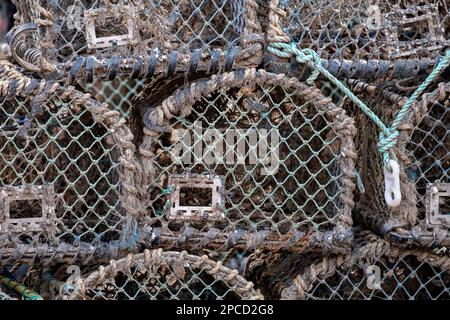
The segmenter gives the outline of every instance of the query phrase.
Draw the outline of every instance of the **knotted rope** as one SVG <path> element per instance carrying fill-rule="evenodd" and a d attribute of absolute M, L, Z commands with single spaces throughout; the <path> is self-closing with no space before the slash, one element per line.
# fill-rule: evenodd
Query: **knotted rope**
<path fill-rule="evenodd" d="M 409 112 L 415 101 L 443 70 L 450 65 L 450 50 L 447 51 L 445 56 L 441 59 L 436 67 L 405 103 L 397 114 L 391 126 L 387 127 L 379 117 L 363 102 L 350 91 L 346 86 L 323 67 L 319 55 L 313 50 L 308 48 L 302 49 L 298 48 L 297 44 L 293 42 L 289 43 L 283 42 L 274 42 L 269 44 L 268 49 L 269 52 L 282 58 L 289 58 L 295 56 L 297 63 L 308 63 L 314 70 L 306 82 L 310 85 L 313 85 L 318 76 L 321 74 L 331 82 L 347 96 L 380 128 L 379 143 L 378 150 L 382 155 L 385 169 L 386 191 L 386 200 L 389 205 L 396 206 L 400 205 L 399 179 L 397 175 L 398 167 L 396 156 L 392 150 L 396 145 L 400 133 L 398 128 Z M 393 199 L 391 193 L 398 192 Z M 392 199 L 391 203 L 388 199 Z"/>

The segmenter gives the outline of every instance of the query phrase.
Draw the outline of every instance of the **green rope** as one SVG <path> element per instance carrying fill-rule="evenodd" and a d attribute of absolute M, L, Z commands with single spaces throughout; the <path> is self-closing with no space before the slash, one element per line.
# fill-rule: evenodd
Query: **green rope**
<path fill-rule="evenodd" d="M 314 69 L 311 75 L 307 80 L 308 85 L 313 85 L 319 74 L 323 75 L 355 103 L 381 130 L 379 138 L 379 146 L 378 150 L 382 153 L 385 167 L 389 169 L 389 162 L 391 158 L 390 151 L 396 144 L 399 134 L 398 128 L 400 124 L 404 119 L 416 99 L 439 74 L 443 70 L 450 65 L 450 49 L 436 67 L 423 83 L 420 85 L 398 113 L 392 125 L 388 128 L 374 112 L 368 107 L 357 97 L 340 81 L 322 66 L 320 57 L 316 52 L 308 48 L 300 50 L 294 42 L 289 43 L 276 42 L 278 43 L 271 43 L 268 47 L 269 52 L 283 58 L 289 58 L 295 55 L 297 63 L 309 63 Z"/>
<path fill-rule="evenodd" d="M 164 195 L 170 195 L 175 191 L 175 187 L 173 186 L 169 186 L 169 187 L 165 189 L 163 187 L 161 191 Z"/>
<path fill-rule="evenodd" d="M 0 276 L 0 282 L 4 284 L 7 287 L 12 290 L 14 290 L 20 294 L 26 299 L 24 300 L 44 300 L 39 294 L 27 288 L 23 285 L 15 281 L 4 276 Z"/>
<path fill-rule="evenodd" d="M 136 246 L 138 239 L 138 224 L 134 217 L 128 217 L 123 230 L 122 231 L 120 239 L 120 248 L 124 249 L 128 249 L 133 248 Z"/>
<path fill-rule="evenodd" d="M 450 50 L 448 50 L 431 73 L 430 73 L 426 79 L 415 91 L 410 97 L 397 114 L 390 128 L 389 129 L 392 134 L 391 136 L 385 136 L 381 132 L 380 139 L 380 143 L 381 145 L 380 150 L 384 155 L 387 149 L 388 150 L 394 146 L 395 146 L 398 135 L 399 135 L 398 128 L 400 124 L 404 119 L 408 113 L 414 102 L 423 92 L 435 79 L 440 73 L 450 65 Z M 388 161 L 388 159 L 384 158 L 384 162 Z"/>
<path fill-rule="evenodd" d="M 358 188 L 361 193 L 365 193 L 365 189 L 364 184 L 361 177 L 360 173 L 355 169 L 354 174 Z"/>

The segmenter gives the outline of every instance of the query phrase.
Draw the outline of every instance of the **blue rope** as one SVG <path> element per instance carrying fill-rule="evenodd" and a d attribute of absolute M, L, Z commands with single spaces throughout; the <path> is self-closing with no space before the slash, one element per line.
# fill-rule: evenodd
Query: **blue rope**
<path fill-rule="evenodd" d="M 31 296 L 31 297 L 27 295 L 24 295 L 25 299 L 26 300 L 30 300 L 28 301 L 33 300 L 31 301 L 40 300 L 45 300 L 39 295 Z"/>
<path fill-rule="evenodd" d="M 136 244 L 138 240 L 137 223 L 137 222 L 134 218 L 130 218 L 124 227 L 120 243 L 120 247 L 124 249 L 128 249 L 133 248 Z"/>
<path fill-rule="evenodd" d="M 390 151 L 396 144 L 400 134 L 398 130 L 399 125 L 404 119 L 414 102 L 427 87 L 440 73 L 443 70 L 450 65 L 450 49 L 436 67 L 423 83 L 418 87 L 398 113 L 392 124 L 389 128 L 383 123 L 379 117 L 356 96 L 340 81 L 335 77 L 326 69 L 322 66 L 320 57 L 316 52 L 308 48 L 300 50 L 294 42 L 288 43 L 277 42 L 271 43 L 268 47 L 268 51 L 282 58 L 289 58 L 295 55 L 297 63 L 307 63 L 313 66 L 313 71 L 311 75 L 307 80 L 308 85 L 313 85 L 319 74 L 323 75 L 355 103 L 381 130 L 379 138 L 379 146 L 378 150 L 382 153 L 384 165 L 389 169 L 389 162 L 391 158 Z"/>
<path fill-rule="evenodd" d="M 354 173 L 356 180 L 358 188 L 359 189 L 361 193 L 365 193 L 365 189 L 364 184 L 361 177 L 360 173 L 356 170 L 355 169 Z"/>
<path fill-rule="evenodd" d="M 385 156 L 386 150 L 395 146 L 398 135 L 398 128 L 400 124 L 404 119 L 412 106 L 414 102 L 423 92 L 435 79 L 440 73 L 450 65 L 450 50 L 447 50 L 446 54 L 440 60 L 438 64 L 434 69 L 428 76 L 424 82 L 418 87 L 403 106 L 396 116 L 390 128 L 391 136 L 384 136 L 382 131 L 380 138 L 380 143 L 381 145 L 380 150 Z M 388 161 L 388 159 L 384 157 L 384 162 Z"/>
<path fill-rule="evenodd" d="M 169 195 L 173 193 L 175 189 L 174 186 L 170 186 L 166 189 L 163 188 L 161 191 L 164 195 Z"/>

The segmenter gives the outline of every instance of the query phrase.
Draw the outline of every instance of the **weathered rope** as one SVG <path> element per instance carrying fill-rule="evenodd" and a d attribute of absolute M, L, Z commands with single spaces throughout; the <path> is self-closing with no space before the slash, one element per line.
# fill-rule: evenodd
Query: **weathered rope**
<path fill-rule="evenodd" d="M 308 85 L 313 85 L 319 74 L 323 75 L 355 103 L 381 130 L 379 137 L 379 151 L 383 156 L 384 165 L 390 172 L 385 171 L 386 189 L 388 189 L 388 182 L 391 187 L 387 193 L 386 199 L 387 203 L 392 206 L 399 206 L 401 198 L 399 187 L 398 166 L 395 155 L 392 150 L 396 145 L 400 134 L 398 128 L 415 101 L 420 95 L 435 79 L 442 71 L 450 65 L 450 49 L 426 79 L 416 90 L 406 102 L 398 113 L 390 127 L 387 127 L 382 120 L 341 82 L 326 69 L 322 65 L 319 55 L 313 50 L 308 48 L 300 49 L 296 43 L 292 42 L 288 43 L 286 36 L 276 40 L 271 39 L 267 49 L 269 52 L 282 58 L 289 58 L 294 56 L 297 62 L 303 64 L 309 64 L 313 67 L 313 71 L 307 81 Z M 278 31 L 278 34 L 282 34 L 281 28 L 276 25 L 271 28 Z M 281 9 L 276 10 L 273 8 L 278 16 Z M 278 3 L 278 1 L 273 1 L 274 8 Z M 391 191 L 394 195 L 394 199 L 391 198 Z"/>
<path fill-rule="evenodd" d="M 57 93 L 60 100 L 67 101 L 74 110 L 78 110 L 84 108 L 90 112 L 94 121 L 103 125 L 109 130 L 109 137 L 107 142 L 115 146 L 119 155 L 117 162 L 122 167 L 119 171 L 119 180 L 121 184 L 121 206 L 126 214 L 122 239 L 123 246 L 132 246 L 137 240 L 132 231 L 136 229 L 134 226 L 139 218 L 145 216 L 146 211 L 142 203 L 138 200 L 144 192 L 141 181 L 142 177 L 142 169 L 140 164 L 135 158 L 135 147 L 133 143 L 133 135 L 118 111 L 111 110 L 107 104 L 102 104 L 92 99 L 90 95 L 77 91 L 73 86 L 63 86 L 58 83 L 45 80 L 39 80 L 27 77 L 16 69 L 16 67 L 8 62 L 2 61 L 0 65 L 0 97 L 4 99 L 15 96 L 28 97 L 38 97 L 40 103 L 44 103 Z"/>
<path fill-rule="evenodd" d="M 261 241 L 262 234 L 253 234 L 243 230 L 238 232 L 240 239 L 234 239 L 232 245 L 243 242 L 248 247 L 272 247 L 274 251 L 285 249 L 296 251 L 306 247 L 314 247 L 322 245 L 334 249 L 348 245 L 347 241 L 352 237 L 351 228 L 352 224 L 351 211 L 354 205 L 353 192 L 355 188 L 354 177 L 354 160 L 356 156 L 356 151 L 353 141 L 356 130 L 352 119 L 345 115 L 344 110 L 336 107 L 329 98 L 325 98 L 317 88 L 306 85 L 295 78 L 290 78 L 285 75 L 269 73 L 264 70 L 248 69 L 243 69 L 236 71 L 213 76 L 209 79 L 205 79 L 193 82 L 186 86 L 177 90 L 169 97 L 156 107 L 148 109 L 144 116 L 144 139 L 139 149 L 147 183 L 147 189 L 154 180 L 157 168 L 155 161 L 156 156 L 153 152 L 153 146 L 158 142 L 158 138 L 162 131 L 166 130 L 169 120 L 175 117 L 186 117 L 191 113 L 195 102 L 223 88 L 237 88 L 244 85 L 252 84 L 262 86 L 279 86 L 286 90 L 293 90 L 303 101 L 313 101 L 318 109 L 328 115 L 333 121 L 329 124 L 332 128 L 341 142 L 341 149 L 339 163 L 342 173 L 341 182 L 344 189 L 340 196 L 343 206 L 337 213 L 333 231 L 325 232 L 314 230 L 306 236 L 293 232 L 282 236 L 278 235 L 274 237 L 264 234 L 265 239 Z M 159 245 L 163 243 L 168 247 L 173 246 L 178 243 L 175 236 L 163 226 Z M 195 243 L 199 235 L 206 236 L 205 233 L 196 233 L 187 239 L 183 238 L 183 242 Z M 220 245 L 208 240 L 207 245 L 214 246 Z M 223 238 L 216 237 L 217 242 Z M 278 238 L 277 242 L 274 238 Z"/>
<path fill-rule="evenodd" d="M 14 299 L 5 293 L 0 289 L 0 301 L 3 300 L 16 300 Z"/>
<path fill-rule="evenodd" d="M 318 280 L 325 280 L 335 274 L 339 268 L 350 268 L 354 265 L 363 262 L 373 264 L 383 258 L 397 259 L 409 256 L 414 256 L 421 262 L 428 262 L 431 266 L 439 268 L 443 272 L 448 272 L 450 269 L 450 258 L 447 256 L 441 256 L 426 250 L 416 249 L 407 249 L 392 245 L 391 243 L 372 234 L 368 233 L 365 240 L 349 254 L 329 256 L 324 257 L 322 261 L 316 264 L 312 264 L 303 270 L 293 281 L 292 285 L 280 288 L 281 299 L 306 299 L 309 293 L 317 283 Z"/>
<path fill-rule="evenodd" d="M 399 134 L 398 128 L 409 112 L 413 105 L 416 100 L 432 82 L 436 79 L 438 75 L 450 65 L 450 50 L 448 50 L 435 68 L 428 76 L 424 82 L 418 87 L 405 103 L 397 114 L 394 120 L 389 129 L 391 136 L 384 136 L 384 131 L 380 137 L 380 142 L 381 146 L 379 150 L 383 153 L 385 164 L 388 160 L 388 157 L 386 155 L 387 150 L 388 150 L 396 145 Z"/>
<path fill-rule="evenodd" d="M 450 49 L 440 61 L 436 67 L 426 79 L 416 90 L 406 102 L 398 113 L 390 127 L 387 127 L 376 114 L 357 97 L 340 81 L 335 77 L 326 69 L 322 65 L 319 55 L 313 50 L 308 48 L 304 49 L 299 49 L 295 43 L 278 43 L 271 43 L 268 48 L 268 51 L 282 58 L 288 58 L 294 55 L 299 63 L 311 63 L 314 67 L 313 72 L 306 82 L 311 85 L 321 73 L 354 102 L 381 130 L 379 151 L 383 154 L 383 160 L 386 167 L 389 167 L 390 151 L 396 145 L 399 134 L 398 127 L 410 110 L 414 102 L 442 71 L 450 65 Z"/>
<path fill-rule="evenodd" d="M 69 295 L 67 299 L 89 299 L 89 291 L 95 291 L 96 286 L 102 286 L 106 282 L 114 282 L 114 278 L 120 273 L 132 276 L 131 268 L 138 267 L 142 274 L 145 270 L 151 274 L 156 274 L 163 267 L 168 267 L 169 272 L 182 282 L 188 272 L 198 275 L 202 271 L 214 277 L 214 283 L 221 280 L 225 282 L 227 286 L 234 289 L 243 299 L 254 300 L 259 300 L 264 298 L 258 291 L 253 288 L 253 283 L 248 281 L 238 274 L 236 270 L 232 270 L 222 265 L 222 262 L 217 262 L 210 259 L 206 256 L 198 256 L 187 254 L 187 252 L 169 252 L 160 249 L 156 250 L 146 250 L 142 253 L 137 255 L 129 254 L 126 258 L 116 261 L 111 261 L 109 265 L 105 267 L 101 266 L 97 271 L 82 279 L 77 283 L 74 292 Z"/>
<path fill-rule="evenodd" d="M 14 280 L 8 278 L 8 277 L 0 275 L 0 282 L 10 289 L 15 291 L 22 295 L 25 299 L 26 300 L 45 300 L 37 293 L 29 289 L 23 285 Z"/>
<path fill-rule="evenodd" d="M 85 264 L 98 263 L 105 263 L 120 256 L 119 245 L 118 241 L 112 241 L 114 242 L 103 243 L 93 246 L 88 243 L 81 243 L 76 246 L 70 245 L 66 243 L 62 243 L 56 246 L 45 244 L 41 244 L 36 246 L 19 244 L 14 248 L 2 248 L 0 251 L 0 264 L 5 265 L 9 263 L 20 261 L 21 262 L 30 262 L 39 260 L 44 263 L 58 263 L 77 264 L 81 263 Z"/>

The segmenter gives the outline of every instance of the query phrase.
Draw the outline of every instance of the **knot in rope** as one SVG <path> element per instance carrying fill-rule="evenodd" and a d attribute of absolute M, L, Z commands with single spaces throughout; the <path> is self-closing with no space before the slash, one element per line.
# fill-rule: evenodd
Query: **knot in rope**
<path fill-rule="evenodd" d="M 378 150 L 383 156 L 383 161 L 386 167 L 389 168 L 390 152 L 390 150 L 396 146 L 399 135 L 400 137 L 400 133 L 397 129 L 393 128 L 388 128 L 380 132 L 379 139 Z"/>
<path fill-rule="evenodd" d="M 310 64 L 314 68 L 310 76 L 306 81 L 308 85 L 313 85 L 315 81 L 320 74 L 319 68 L 322 67 L 321 62 L 320 56 L 313 50 L 308 48 L 301 49 L 293 42 L 289 43 L 278 42 L 274 43 L 271 43 L 268 48 L 268 51 L 280 57 L 285 58 L 289 58 L 295 56 L 297 63 L 306 63 Z"/>
<path fill-rule="evenodd" d="M 443 70 L 450 65 L 450 50 L 447 51 L 438 64 L 425 80 L 415 91 L 409 98 L 399 111 L 390 127 L 387 127 L 383 121 L 363 102 L 340 81 L 326 69 L 322 66 L 320 57 L 314 50 L 307 48 L 301 49 L 293 42 L 289 43 L 281 42 L 274 42 L 269 44 L 268 49 L 269 52 L 282 58 L 290 58 L 294 55 L 297 62 L 310 64 L 313 70 L 306 82 L 312 86 L 320 73 L 338 88 L 358 106 L 381 130 L 379 137 L 378 149 L 383 157 L 385 180 L 385 198 L 388 205 L 392 207 L 398 206 L 401 200 L 399 170 L 399 165 L 396 159 L 391 159 L 391 150 L 396 146 L 400 133 L 398 129 L 401 122 L 405 120 L 415 101 Z"/>

